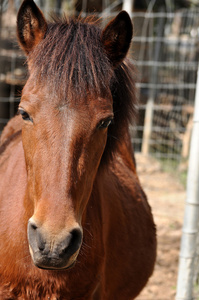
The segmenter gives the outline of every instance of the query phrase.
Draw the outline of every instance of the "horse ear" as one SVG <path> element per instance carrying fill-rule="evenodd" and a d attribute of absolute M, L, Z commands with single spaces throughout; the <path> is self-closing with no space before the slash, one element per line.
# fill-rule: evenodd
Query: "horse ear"
<path fill-rule="evenodd" d="M 43 39 L 47 29 L 47 24 L 45 19 L 42 13 L 38 7 L 36 5 L 33 0 L 24 0 L 19 10 L 17 18 L 17 34 L 19 43 L 21 47 L 25 52 L 27 54 Z"/>
<path fill-rule="evenodd" d="M 115 67 L 121 63 L 125 57 L 129 49 L 133 33 L 133 26 L 130 18 L 127 12 L 123 11 L 122 11 L 106 26 L 102 33 L 101 39 L 106 53 L 109 59 L 112 63 L 114 67 Z"/>

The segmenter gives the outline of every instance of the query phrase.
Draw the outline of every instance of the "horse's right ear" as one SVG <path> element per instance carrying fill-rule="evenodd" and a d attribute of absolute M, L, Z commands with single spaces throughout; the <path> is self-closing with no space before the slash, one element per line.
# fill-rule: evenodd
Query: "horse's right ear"
<path fill-rule="evenodd" d="M 47 23 L 41 11 L 36 5 L 33 0 L 24 0 L 19 10 L 17 18 L 17 34 L 19 43 L 21 47 L 25 52 L 27 54 L 43 39 L 47 29 Z"/>

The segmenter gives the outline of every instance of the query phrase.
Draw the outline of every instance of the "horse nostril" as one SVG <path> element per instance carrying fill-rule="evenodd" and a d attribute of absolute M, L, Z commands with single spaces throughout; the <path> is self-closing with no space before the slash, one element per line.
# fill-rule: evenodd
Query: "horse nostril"
<path fill-rule="evenodd" d="M 77 251 L 80 247 L 82 242 L 82 231 L 79 229 L 74 229 L 71 233 L 72 237 L 71 240 L 69 247 L 69 248 L 72 253 L 71 255 Z"/>
<path fill-rule="evenodd" d="M 74 229 L 71 233 L 72 236 L 71 243 L 76 244 L 77 247 L 79 248 L 82 242 L 82 231 L 79 229 Z"/>
<path fill-rule="evenodd" d="M 28 227 L 28 237 L 31 248 L 34 249 L 38 248 L 41 252 L 42 251 L 45 249 L 45 245 L 46 243 L 42 236 L 42 235 L 39 228 L 34 222 L 35 221 L 29 220 Z"/>
<path fill-rule="evenodd" d="M 61 250 L 64 255 L 64 253 L 67 254 L 68 256 L 72 256 L 80 247 L 82 242 L 82 234 L 81 230 L 77 228 L 71 231 L 69 236 L 61 243 Z"/>
<path fill-rule="evenodd" d="M 36 224 L 31 220 L 29 220 L 29 224 L 28 224 L 32 230 L 36 230 L 38 228 Z"/>

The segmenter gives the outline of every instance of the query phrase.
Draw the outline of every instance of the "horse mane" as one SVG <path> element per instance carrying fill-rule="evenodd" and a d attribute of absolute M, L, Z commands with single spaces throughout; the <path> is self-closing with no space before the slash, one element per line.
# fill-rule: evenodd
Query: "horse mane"
<path fill-rule="evenodd" d="M 98 25 L 93 20 L 83 19 L 67 19 L 65 16 L 62 20 L 57 18 L 48 24 L 48 28 L 44 38 L 33 50 L 28 57 L 28 63 L 31 69 L 31 73 L 36 79 L 38 84 L 41 82 L 47 85 L 52 95 L 53 102 L 56 98 L 63 99 L 64 104 L 68 101 L 84 101 L 90 97 L 105 97 L 112 94 L 114 115 L 114 123 L 109 126 L 108 133 L 108 138 L 106 148 L 103 157 L 104 158 L 115 152 L 118 144 L 123 141 L 130 122 L 135 119 L 137 103 L 135 92 L 135 76 L 134 67 L 130 61 L 126 59 L 114 70 L 106 54 L 101 41 L 101 35 L 102 31 Z"/>

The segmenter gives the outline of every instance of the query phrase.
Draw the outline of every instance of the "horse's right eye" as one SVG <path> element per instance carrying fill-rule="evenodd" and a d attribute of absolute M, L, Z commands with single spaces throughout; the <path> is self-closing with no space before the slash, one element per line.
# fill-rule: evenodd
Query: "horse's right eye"
<path fill-rule="evenodd" d="M 30 116 L 24 109 L 20 108 L 18 110 L 19 115 L 20 113 L 21 115 L 23 120 L 28 121 L 29 121 L 33 122 L 32 118 Z"/>

